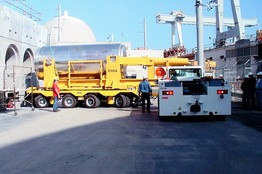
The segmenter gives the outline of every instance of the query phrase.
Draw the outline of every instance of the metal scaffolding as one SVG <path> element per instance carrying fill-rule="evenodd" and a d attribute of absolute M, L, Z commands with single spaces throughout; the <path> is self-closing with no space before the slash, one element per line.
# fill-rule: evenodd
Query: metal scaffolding
<path fill-rule="evenodd" d="M 32 67 L 20 66 L 12 65 L 14 66 L 0 66 L 2 70 L 2 85 L 3 85 L 1 90 L 0 91 L 1 95 L 0 96 L 0 103 L 1 109 L 2 111 L 7 109 L 8 108 L 13 108 L 14 114 L 15 115 L 17 115 L 17 102 L 20 102 L 20 98 L 21 94 L 24 98 L 25 89 L 29 86 L 25 86 L 25 84 L 26 78 L 30 78 L 30 83 L 31 88 L 33 86 L 32 81 L 33 83 L 32 76 Z M 24 72 L 30 72 L 30 76 L 27 75 L 29 74 L 23 74 L 23 70 L 27 70 Z M 32 110 L 34 110 L 32 103 L 32 101 L 27 101 L 31 104 Z"/>

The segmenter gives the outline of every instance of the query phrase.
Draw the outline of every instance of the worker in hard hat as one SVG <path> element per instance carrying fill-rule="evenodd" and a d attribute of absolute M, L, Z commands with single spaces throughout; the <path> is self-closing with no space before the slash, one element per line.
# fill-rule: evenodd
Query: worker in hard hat
<path fill-rule="evenodd" d="M 248 75 L 249 78 L 248 81 L 250 92 L 250 97 L 251 107 L 254 108 L 255 108 L 255 101 L 256 85 L 256 78 L 254 77 L 252 72 L 249 72 Z"/>
<path fill-rule="evenodd" d="M 221 85 L 224 86 L 225 84 L 225 82 L 223 74 L 221 74 L 220 73 L 219 78 L 221 82 Z"/>
<path fill-rule="evenodd" d="M 262 71 L 261 71 L 257 73 L 257 78 L 256 89 L 256 93 L 258 104 L 258 109 L 261 110 L 262 110 Z"/>
<path fill-rule="evenodd" d="M 53 92 L 53 97 L 54 101 L 53 106 L 53 112 L 57 112 L 59 111 L 58 108 L 58 101 L 60 98 L 60 90 L 58 86 L 58 78 L 55 78 L 53 82 L 52 88 Z"/>
<path fill-rule="evenodd" d="M 148 113 L 152 112 L 150 110 L 150 97 L 152 94 L 152 89 L 150 83 L 148 82 L 148 78 L 145 74 L 143 77 L 143 81 L 141 82 L 140 82 L 138 90 L 139 96 L 141 97 L 142 103 L 142 111 L 144 114 L 145 110 L 145 99 L 147 102 L 147 108 L 146 108 Z"/>

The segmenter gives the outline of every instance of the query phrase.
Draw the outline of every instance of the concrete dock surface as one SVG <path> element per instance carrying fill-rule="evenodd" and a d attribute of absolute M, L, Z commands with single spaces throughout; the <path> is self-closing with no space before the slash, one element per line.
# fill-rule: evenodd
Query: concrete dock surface
<path fill-rule="evenodd" d="M 153 103 L 151 113 L 142 113 L 140 107 L 134 108 L 123 108 L 105 107 L 90 109 L 80 107 L 70 109 L 60 108 L 60 112 L 52 113 L 52 108 L 36 109 L 32 111 L 30 107 L 17 107 L 17 116 L 12 109 L 0 113 L 0 173 L 7 174 L 110 174 L 122 173 L 131 174 L 147 174 L 212 173 L 247 173 L 262 174 L 262 111 L 252 110 L 242 110 L 240 102 L 232 101 L 232 115 L 227 117 L 225 121 L 217 120 L 211 120 L 207 118 L 188 118 L 181 120 L 169 120 L 159 121 L 156 99 Z"/>

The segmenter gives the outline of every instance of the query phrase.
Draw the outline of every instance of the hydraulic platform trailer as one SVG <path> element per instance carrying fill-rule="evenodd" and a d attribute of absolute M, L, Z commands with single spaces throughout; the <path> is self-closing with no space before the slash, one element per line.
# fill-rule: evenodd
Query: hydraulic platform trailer
<path fill-rule="evenodd" d="M 120 108 L 129 106 L 138 100 L 138 85 L 142 79 L 130 78 L 126 78 L 125 73 L 126 66 L 136 66 L 141 65 L 147 69 L 148 80 L 153 87 L 156 86 L 155 81 L 155 70 L 156 66 L 163 67 L 188 65 L 188 58 L 159 58 L 135 57 L 107 56 L 105 61 L 103 60 L 81 60 L 67 61 L 67 64 L 62 64 L 56 63 L 54 59 L 48 58 L 44 59 L 40 64 L 41 66 L 36 73 L 38 79 L 42 79 L 43 83 L 42 87 L 31 87 L 26 90 L 26 100 L 31 101 L 35 107 L 39 108 L 48 107 L 53 103 L 52 92 L 52 85 L 54 78 L 59 78 L 58 84 L 62 98 L 62 105 L 66 108 L 73 108 L 79 103 L 88 108 L 94 108 L 99 107 L 101 102 L 113 105 Z"/>

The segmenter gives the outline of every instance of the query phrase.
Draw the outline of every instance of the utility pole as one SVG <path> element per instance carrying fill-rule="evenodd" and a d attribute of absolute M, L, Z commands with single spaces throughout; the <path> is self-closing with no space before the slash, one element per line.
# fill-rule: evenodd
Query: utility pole
<path fill-rule="evenodd" d="M 203 21 L 202 19 L 203 15 L 202 4 L 202 0 L 196 0 L 196 5 L 195 3 L 196 9 L 196 22 L 197 38 L 197 55 L 198 65 L 202 67 L 202 74 L 204 77 L 205 64 L 204 56 L 203 39 Z"/>
<path fill-rule="evenodd" d="M 146 24 L 146 20 L 145 17 L 143 22 L 144 26 L 144 33 L 143 31 L 144 35 L 144 49 L 147 50 L 147 37 Z"/>
<path fill-rule="evenodd" d="M 60 43 L 61 37 L 61 5 L 59 5 L 58 8 L 58 43 Z"/>

